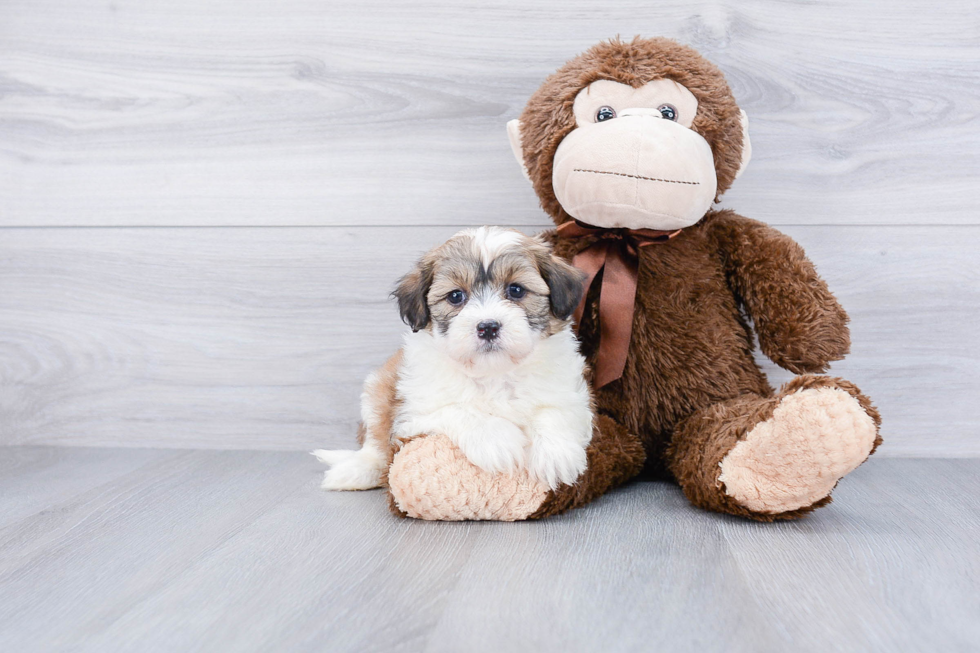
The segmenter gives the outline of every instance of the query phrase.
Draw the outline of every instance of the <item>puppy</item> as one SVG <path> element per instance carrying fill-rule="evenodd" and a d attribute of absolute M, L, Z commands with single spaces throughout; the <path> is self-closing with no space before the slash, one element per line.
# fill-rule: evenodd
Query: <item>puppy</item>
<path fill-rule="evenodd" d="M 583 293 L 583 274 L 555 256 L 544 242 L 508 228 L 482 227 L 461 231 L 444 244 L 427 253 L 394 290 L 402 318 L 411 328 L 400 351 L 366 380 L 361 400 L 360 451 L 313 451 L 314 456 L 330 466 L 321 487 L 336 490 L 358 490 L 384 486 L 395 449 L 412 438 L 425 434 L 446 434 L 473 464 L 493 474 L 525 469 L 548 488 L 573 483 L 586 467 L 586 448 L 592 438 L 593 412 L 591 396 L 584 377 L 585 365 L 569 320 Z"/>

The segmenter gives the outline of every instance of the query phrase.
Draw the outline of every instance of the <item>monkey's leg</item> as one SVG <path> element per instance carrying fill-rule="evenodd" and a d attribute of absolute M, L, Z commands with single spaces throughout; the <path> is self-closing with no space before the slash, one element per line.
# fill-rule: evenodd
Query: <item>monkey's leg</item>
<path fill-rule="evenodd" d="M 820 376 L 802 375 L 789 382 L 773 397 L 745 395 L 707 407 L 693 414 L 678 425 L 667 453 L 667 464 L 688 498 L 698 507 L 764 521 L 798 518 L 831 501 L 830 493 L 840 479 L 867 459 L 882 440 L 879 435 L 880 417 L 868 398 L 861 394 L 857 387 L 845 380 Z"/>

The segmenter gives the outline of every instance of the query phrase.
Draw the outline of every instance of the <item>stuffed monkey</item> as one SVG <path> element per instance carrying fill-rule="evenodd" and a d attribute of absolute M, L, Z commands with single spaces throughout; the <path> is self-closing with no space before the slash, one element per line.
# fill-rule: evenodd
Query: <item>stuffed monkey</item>
<path fill-rule="evenodd" d="M 711 206 L 742 172 L 751 155 L 746 122 L 722 73 L 693 49 L 663 38 L 602 42 L 558 69 L 531 97 L 519 120 L 507 124 L 512 146 L 543 207 L 558 228 L 546 235 L 558 253 L 588 274 L 588 290 L 575 314 L 582 350 L 591 366 L 597 416 L 587 471 L 573 484 L 551 492 L 519 479 L 502 482 L 473 467 L 446 443 L 424 438 L 395 455 L 389 476 L 393 509 L 400 514 L 433 519 L 517 519 L 543 517 L 579 506 L 638 474 L 675 480 L 692 503 L 702 508 L 763 521 L 798 518 L 827 503 L 838 481 L 868 458 L 880 443 L 880 417 L 868 398 L 846 380 L 818 375 L 849 351 L 848 317 L 795 241 L 767 225 Z M 753 327 L 764 355 L 798 376 L 775 392 L 753 359 Z M 446 487 L 482 488 L 470 496 L 441 496 Z M 469 475 L 483 483 L 458 485 L 458 480 Z"/>

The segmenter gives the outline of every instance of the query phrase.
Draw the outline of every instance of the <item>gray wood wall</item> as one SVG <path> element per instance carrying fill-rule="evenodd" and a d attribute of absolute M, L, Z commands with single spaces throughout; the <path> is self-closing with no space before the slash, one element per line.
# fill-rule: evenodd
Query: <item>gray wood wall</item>
<path fill-rule="evenodd" d="M 722 204 L 782 228 L 806 248 L 852 315 L 853 354 L 831 370 L 856 382 L 877 401 L 885 418 L 883 455 L 980 455 L 977 326 L 980 321 L 980 219 L 975 208 L 980 187 L 980 5 L 974 0 L 896 2 L 484 1 L 479 3 L 311 0 L 147 0 L 6 0 L 0 3 L 0 444 L 299 449 L 352 444 L 361 378 L 397 346 L 402 328 L 386 294 L 418 254 L 463 226 L 493 223 L 538 230 L 549 224 L 511 157 L 503 127 L 547 74 L 590 44 L 617 34 L 668 35 L 695 46 L 723 68 L 751 122 L 755 159 Z M 777 382 L 790 376 L 768 364 Z"/>

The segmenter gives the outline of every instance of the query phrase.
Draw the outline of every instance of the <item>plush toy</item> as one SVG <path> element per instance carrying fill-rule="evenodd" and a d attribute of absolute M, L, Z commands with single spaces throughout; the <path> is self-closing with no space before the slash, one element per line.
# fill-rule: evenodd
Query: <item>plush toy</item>
<path fill-rule="evenodd" d="M 849 351 L 848 318 L 797 243 L 771 227 L 711 206 L 740 174 L 751 156 L 746 121 L 720 71 L 696 52 L 669 39 L 602 42 L 566 64 L 543 83 L 508 130 L 515 154 L 557 229 L 546 234 L 558 253 L 588 274 L 588 290 L 575 314 L 582 349 L 592 369 L 597 418 L 586 471 L 574 484 L 550 491 L 523 477 L 499 479 L 473 466 L 444 438 L 425 436 L 395 454 L 388 478 L 394 511 L 428 519 L 517 519 L 543 517 L 579 506 L 638 474 L 675 480 L 693 504 L 706 509 L 766 521 L 797 518 L 827 503 L 838 481 L 863 462 L 880 443 L 880 417 L 870 401 L 846 380 L 817 375 Z M 799 376 L 775 392 L 753 359 L 753 326 L 764 355 Z"/>

